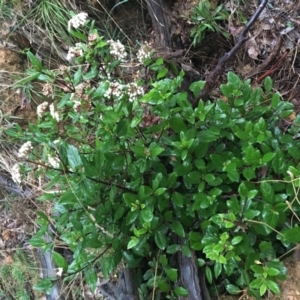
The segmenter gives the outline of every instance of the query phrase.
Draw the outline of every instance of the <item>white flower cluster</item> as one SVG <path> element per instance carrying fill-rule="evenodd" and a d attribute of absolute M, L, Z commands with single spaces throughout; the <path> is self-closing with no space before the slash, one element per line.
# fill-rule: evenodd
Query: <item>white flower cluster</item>
<path fill-rule="evenodd" d="M 138 52 L 136 57 L 139 62 L 143 64 L 146 59 L 151 58 L 151 52 L 152 50 L 150 46 L 146 41 L 141 47 Z"/>
<path fill-rule="evenodd" d="M 60 117 L 58 112 L 57 112 L 53 103 L 52 104 L 51 103 L 49 107 L 50 109 L 50 113 L 53 118 L 58 122 L 60 121 Z"/>
<path fill-rule="evenodd" d="M 77 100 L 73 100 L 75 101 L 72 103 L 74 103 L 73 107 L 75 111 L 79 111 L 81 106 L 81 101 Z"/>
<path fill-rule="evenodd" d="M 108 68 L 104 65 L 102 65 L 99 69 L 100 73 L 99 71 L 99 77 L 102 79 L 106 79 L 110 80 L 112 77 L 112 75 Z"/>
<path fill-rule="evenodd" d="M 48 154 L 47 157 L 49 164 L 54 168 L 59 168 L 60 164 L 60 160 L 56 157 L 53 157 Z"/>
<path fill-rule="evenodd" d="M 48 96 L 53 95 L 53 87 L 51 83 L 47 82 L 48 83 L 44 84 L 42 92 L 43 95 Z"/>
<path fill-rule="evenodd" d="M 104 97 L 109 98 L 111 96 L 116 97 L 114 98 L 119 98 L 123 95 L 123 91 L 124 87 L 123 85 L 117 82 L 110 82 L 109 88 L 107 90 L 104 95 Z"/>
<path fill-rule="evenodd" d="M 29 153 L 31 149 L 33 149 L 32 145 L 30 141 L 27 141 L 27 142 L 23 144 L 20 148 L 18 152 L 18 157 L 21 158 L 26 158 Z"/>
<path fill-rule="evenodd" d="M 68 29 L 70 32 L 71 28 L 74 28 L 76 29 L 79 28 L 82 24 L 83 26 L 88 17 L 88 14 L 84 12 L 82 12 L 72 17 L 68 22 Z"/>
<path fill-rule="evenodd" d="M 110 40 L 106 42 L 110 45 L 110 51 L 111 55 L 115 57 L 117 59 L 123 61 L 126 59 L 127 55 L 127 53 L 123 44 L 118 40 L 116 41 Z"/>
<path fill-rule="evenodd" d="M 127 85 L 127 92 L 129 96 L 129 101 L 132 102 L 136 99 L 138 95 L 142 95 L 144 94 L 144 90 L 143 87 L 139 86 L 138 86 L 136 82 L 132 82 Z"/>
<path fill-rule="evenodd" d="M 47 110 L 49 103 L 45 101 L 46 102 L 44 102 L 41 104 L 37 106 L 37 115 L 40 117 L 42 117 L 45 111 Z"/>
<path fill-rule="evenodd" d="M 11 173 L 12 179 L 15 183 L 20 184 L 21 182 L 21 175 L 20 168 L 18 164 L 14 164 L 12 168 L 11 169 Z"/>
<path fill-rule="evenodd" d="M 77 43 L 76 42 L 75 47 L 70 47 L 68 51 L 68 53 L 66 59 L 69 61 L 71 61 L 73 58 L 78 57 L 83 55 L 83 51 L 81 47 L 81 43 Z"/>

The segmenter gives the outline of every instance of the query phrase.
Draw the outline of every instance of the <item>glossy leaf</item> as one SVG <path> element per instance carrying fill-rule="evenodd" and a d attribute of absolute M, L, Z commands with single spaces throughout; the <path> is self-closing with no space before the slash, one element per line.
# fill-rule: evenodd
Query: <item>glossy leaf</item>
<path fill-rule="evenodd" d="M 68 145 L 67 148 L 67 155 L 69 164 L 72 169 L 75 170 L 77 167 L 82 165 L 82 161 L 77 148 L 72 145 Z"/>
<path fill-rule="evenodd" d="M 227 284 L 229 285 L 226 285 L 226 290 L 227 290 L 229 294 L 236 295 L 240 294 L 243 291 L 235 285 L 231 284 Z"/>
<path fill-rule="evenodd" d="M 175 220 L 169 225 L 171 229 L 171 230 L 179 236 L 181 237 L 185 237 L 185 233 L 184 229 L 182 225 L 179 221 Z"/>
<path fill-rule="evenodd" d="M 288 229 L 283 233 L 284 235 L 284 239 L 290 242 L 297 243 L 299 243 L 300 241 L 300 227 L 293 227 L 295 228 Z"/>
<path fill-rule="evenodd" d="M 167 244 L 166 235 L 160 231 L 157 231 L 155 234 L 154 239 L 156 244 L 159 249 L 163 250 L 165 249 Z"/>

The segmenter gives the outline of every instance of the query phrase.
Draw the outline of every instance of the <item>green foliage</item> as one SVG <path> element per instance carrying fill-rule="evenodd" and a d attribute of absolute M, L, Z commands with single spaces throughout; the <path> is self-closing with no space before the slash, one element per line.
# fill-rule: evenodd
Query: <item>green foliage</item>
<path fill-rule="evenodd" d="M 37 267 L 31 253 L 26 253 L 20 250 L 16 250 L 15 254 L 6 258 L 8 259 L 3 260 L 4 262 L 0 267 L 0 282 L 1 280 L 0 296 L 6 299 L 18 299 L 27 300 L 32 299 L 41 295 L 33 294 L 30 285 L 35 283 L 39 280 L 39 276 L 36 271 Z"/>
<path fill-rule="evenodd" d="M 206 31 L 211 31 L 218 32 L 228 38 L 229 36 L 227 32 L 217 23 L 220 21 L 224 21 L 228 19 L 229 15 L 228 11 L 224 10 L 223 5 L 220 5 L 215 8 L 210 6 L 212 6 L 209 0 L 200 0 L 198 5 L 192 10 L 191 17 L 191 21 L 195 26 L 191 31 L 191 36 L 193 39 L 193 44 L 194 46 L 200 42 L 204 38 Z"/>
<path fill-rule="evenodd" d="M 280 128 L 281 120 L 293 113 L 293 105 L 281 100 L 279 94 L 272 94 L 272 79 L 266 78 L 264 85 L 265 90 L 252 88 L 249 80 L 243 81 L 232 72 L 228 72 L 228 81 L 220 87 L 222 98 L 214 101 L 200 101 L 194 110 L 187 98 L 188 91 L 181 91 L 182 72 L 172 73 L 160 58 L 154 62 L 147 58 L 142 74 L 150 74 L 136 82 L 124 81 L 120 75 L 125 71 L 111 53 L 108 44 L 99 36 L 95 41 L 80 44 L 84 54 L 76 59 L 75 65 L 60 71 L 47 71 L 29 54 L 33 67 L 30 71 L 36 78 L 52 84 L 54 89 L 54 104 L 60 115 L 59 123 L 48 111 L 24 132 L 18 127 L 6 131 L 10 136 L 30 140 L 35 147 L 29 155 L 49 182 L 41 201 L 52 200 L 57 216 L 53 217 L 58 236 L 73 252 L 74 261 L 68 267 L 63 256 L 53 252 L 55 263 L 64 270 L 64 276 L 72 277 L 74 273 L 83 271 L 86 280 L 93 289 L 96 284 L 98 266 L 106 278 L 122 263 L 131 268 L 140 267 L 140 291 L 144 300 L 153 288 L 158 297 L 173 299 L 180 295 L 186 297 L 187 291 L 178 284 L 179 270 L 174 261 L 179 250 L 188 257 L 195 252 L 200 267 L 204 268 L 207 281 L 215 288 L 225 284 L 228 293 L 237 294 L 247 287 L 250 294 L 258 298 L 267 291 L 279 292 L 277 280 L 285 278 L 286 270 L 277 257 L 298 242 L 299 229 L 286 222 L 292 213 L 287 204 L 289 200 L 295 212 L 299 211 L 296 188 L 299 184 L 299 139 L 299 117 L 287 128 Z M 40 230 L 31 241 L 32 245 L 53 251 L 54 244 L 45 242 L 42 236 L 47 229 L 48 217 L 40 213 Z M 203 86 L 203 81 L 191 85 L 190 89 L 196 96 Z M 46 278 L 38 287 L 47 290 L 52 282 Z M 142 86 L 146 90 L 143 95 L 131 91 Z M 34 166 L 26 165 L 27 173 Z M 50 157 L 56 160 L 56 164 L 51 163 Z"/>

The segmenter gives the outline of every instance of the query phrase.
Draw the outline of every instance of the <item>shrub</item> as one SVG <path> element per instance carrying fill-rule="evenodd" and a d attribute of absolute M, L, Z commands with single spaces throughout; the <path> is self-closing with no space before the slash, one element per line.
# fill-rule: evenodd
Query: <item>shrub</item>
<path fill-rule="evenodd" d="M 32 245 L 51 251 L 58 267 L 62 268 L 65 279 L 71 278 L 78 272 L 83 272 L 92 291 L 96 288 L 99 267 L 105 278 L 122 264 L 131 268 L 139 267 L 140 274 L 137 278 L 142 299 L 146 299 L 150 289 L 155 291 L 156 298 L 174 299 L 178 296 L 187 294 L 185 288 L 178 285 L 179 274 L 175 259 L 178 250 L 187 256 L 195 253 L 199 267 L 204 269 L 207 281 L 220 289 L 224 286 L 229 293 L 236 294 L 246 291 L 258 298 L 268 290 L 279 293 L 278 279 L 285 279 L 286 269 L 278 258 L 299 241 L 299 228 L 289 220 L 290 215 L 298 212 L 297 190 L 299 186 L 299 115 L 291 122 L 285 121 L 293 112 L 292 104 L 280 100 L 280 94 L 272 92 L 272 79 L 266 78 L 263 88 L 252 89 L 250 80 L 243 81 L 232 72 L 228 72 L 228 82 L 220 87 L 222 95 L 214 101 L 200 101 L 194 110 L 188 99 L 197 96 L 205 83 L 200 81 L 192 83 L 189 91 L 180 90 L 184 74 L 167 64 L 160 58 L 154 61 L 144 55 L 144 63 L 137 82 L 128 80 L 128 69 L 116 56 L 118 52 L 111 52 L 113 42 L 107 43 L 92 28 L 86 40 L 79 30 L 73 32 L 84 41 L 76 45 L 78 56 L 73 65 L 56 71 L 46 70 L 32 54 L 27 53 L 33 67 L 26 72 L 31 75 L 23 83 L 37 80 L 44 81 L 53 96 L 53 103 L 48 113 L 47 106 L 39 107 L 39 119 L 24 132 L 17 126 L 6 131 L 11 136 L 32 142 L 29 157 L 20 167 L 23 172 L 36 172 L 36 176 L 44 175 L 48 182 L 40 201 L 52 201 L 57 216 L 52 217 L 58 238 L 73 251 L 73 262 L 69 265 L 63 256 L 55 251 L 54 242 L 48 243 L 42 237 L 48 227 L 50 217 L 39 211 L 40 230 L 31 240 Z M 36 288 L 48 290 L 52 282 L 45 278 Z M 126 51 L 119 45 L 120 52 Z"/>

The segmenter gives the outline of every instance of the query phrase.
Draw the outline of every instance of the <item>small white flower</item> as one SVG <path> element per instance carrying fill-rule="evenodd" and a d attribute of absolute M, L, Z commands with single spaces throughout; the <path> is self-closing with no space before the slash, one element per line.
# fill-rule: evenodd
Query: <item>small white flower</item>
<path fill-rule="evenodd" d="M 152 50 L 150 46 L 146 41 L 141 47 L 138 52 L 137 55 L 137 60 L 141 63 L 143 64 L 146 59 L 151 58 L 151 50 Z"/>
<path fill-rule="evenodd" d="M 61 277 L 63 272 L 63 268 L 58 268 L 56 274 L 58 277 Z"/>
<path fill-rule="evenodd" d="M 136 82 L 132 82 L 127 85 L 127 92 L 129 96 L 129 101 L 132 102 L 140 95 L 142 95 L 144 94 L 144 90 L 143 87 L 139 86 L 138 86 Z"/>
<path fill-rule="evenodd" d="M 60 160 L 56 157 L 53 157 L 48 154 L 48 156 L 47 156 L 49 164 L 54 168 L 59 168 L 60 164 Z"/>
<path fill-rule="evenodd" d="M 21 175 L 20 168 L 18 164 L 15 164 L 11 169 L 11 173 L 12 179 L 15 183 L 20 184 L 21 182 Z"/>
<path fill-rule="evenodd" d="M 76 42 L 75 47 L 70 47 L 68 51 L 68 53 L 66 59 L 69 61 L 71 61 L 73 58 L 78 57 L 83 55 L 83 51 L 81 47 L 81 43 L 77 43 Z"/>
<path fill-rule="evenodd" d="M 70 32 L 71 28 L 74 28 L 76 29 L 79 28 L 82 24 L 83 26 L 88 17 L 88 14 L 84 12 L 82 12 L 72 17 L 68 22 L 68 29 Z"/>
<path fill-rule="evenodd" d="M 123 61 L 126 59 L 127 55 L 127 53 L 125 49 L 125 46 L 118 40 L 116 41 L 110 40 L 107 42 L 110 46 L 110 52 L 112 56 L 113 56 L 117 59 Z"/>
<path fill-rule="evenodd" d="M 104 95 L 104 97 L 109 98 L 111 96 L 116 97 L 114 98 L 119 98 L 123 95 L 123 91 L 124 87 L 123 85 L 117 82 L 110 82 L 109 88 L 107 90 Z"/>
<path fill-rule="evenodd" d="M 79 110 L 81 106 L 81 102 L 77 100 L 75 100 L 74 103 L 73 107 L 75 111 L 78 111 Z"/>
<path fill-rule="evenodd" d="M 18 157 L 21 158 L 26 158 L 31 149 L 33 149 L 32 145 L 30 141 L 29 141 L 25 143 L 20 147 L 20 148 L 18 152 Z"/>
<path fill-rule="evenodd" d="M 42 117 L 47 108 L 49 104 L 49 103 L 45 101 L 46 102 L 44 102 L 41 104 L 37 106 L 37 115 L 40 117 Z"/>
<path fill-rule="evenodd" d="M 59 122 L 60 118 L 59 114 L 55 109 L 55 107 L 53 103 L 49 106 L 50 110 L 50 113 L 53 118 L 58 122 Z"/>

